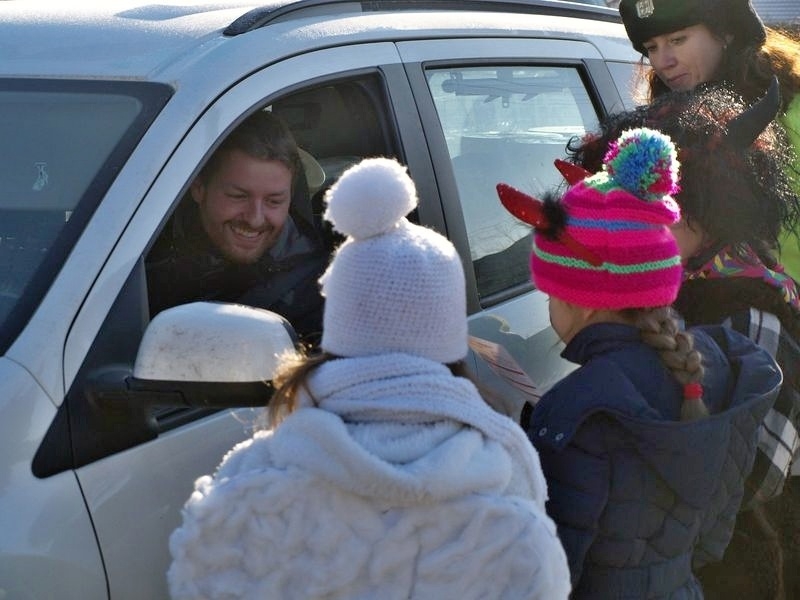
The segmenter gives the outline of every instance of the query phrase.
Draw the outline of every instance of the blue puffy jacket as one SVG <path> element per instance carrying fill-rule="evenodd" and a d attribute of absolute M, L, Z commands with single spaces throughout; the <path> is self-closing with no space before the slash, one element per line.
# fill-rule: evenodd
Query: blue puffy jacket
<path fill-rule="evenodd" d="M 669 598 L 676 599 L 703 598 L 702 590 L 691 569 L 721 558 L 730 538 L 743 492 L 743 481 L 753 464 L 758 425 L 773 402 L 781 382 L 780 370 L 768 353 L 737 332 L 715 326 L 692 328 L 696 347 L 705 358 L 704 399 L 712 414 L 707 418 L 685 423 L 679 420 L 683 389 L 662 363 L 656 351 L 641 341 L 638 329 L 625 325 L 604 323 L 586 327 L 570 341 L 561 356 L 582 366 L 554 386 L 536 406 L 525 429 L 540 455 L 549 490 L 548 512 L 556 523 L 569 560 L 575 598 Z"/>

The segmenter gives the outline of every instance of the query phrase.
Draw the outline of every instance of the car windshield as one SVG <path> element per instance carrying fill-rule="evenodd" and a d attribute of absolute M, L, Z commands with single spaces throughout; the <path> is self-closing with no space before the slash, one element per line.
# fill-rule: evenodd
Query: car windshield
<path fill-rule="evenodd" d="M 123 82 L 5 81 L 0 84 L 0 235 L 0 351 L 4 352 L 29 319 L 63 263 L 76 239 L 113 180 L 114 176 L 169 95 L 169 89 L 159 85 Z"/>

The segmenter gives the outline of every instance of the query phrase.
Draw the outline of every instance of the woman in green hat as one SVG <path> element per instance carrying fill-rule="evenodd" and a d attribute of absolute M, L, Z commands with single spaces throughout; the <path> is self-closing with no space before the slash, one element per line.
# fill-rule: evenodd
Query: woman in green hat
<path fill-rule="evenodd" d="M 642 64 L 648 102 L 671 90 L 687 91 L 708 82 L 726 82 L 749 103 L 763 96 L 774 74 L 779 79 L 782 99 L 781 110 L 777 118 L 794 148 L 795 158 L 786 171 L 795 190 L 800 194 L 800 37 L 788 30 L 765 27 L 749 0 L 621 0 L 619 10 L 629 38 L 634 48 L 649 60 L 649 66 Z M 780 257 L 786 271 L 796 279 L 800 279 L 800 242 L 792 222 L 785 223 L 781 240 Z"/>

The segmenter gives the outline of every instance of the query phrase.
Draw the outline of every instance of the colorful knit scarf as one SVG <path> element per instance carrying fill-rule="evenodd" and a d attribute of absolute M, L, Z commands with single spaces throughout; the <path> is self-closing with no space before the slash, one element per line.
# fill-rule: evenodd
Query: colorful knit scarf
<path fill-rule="evenodd" d="M 781 291 L 784 300 L 796 311 L 800 312 L 800 294 L 797 283 L 789 276 L 784 273 L 782 266 L 777 265 L 775 269 L 767 268 L 748 244 L 742 244 L 738 246 L 740 252 L 735 252 L 730 245 L 723 248 L 698 268 L 684 272 L 684 281 L 700 279 L 715 279 L 737 277 L 743 277 L 759 279 L 771 286 Z"/>

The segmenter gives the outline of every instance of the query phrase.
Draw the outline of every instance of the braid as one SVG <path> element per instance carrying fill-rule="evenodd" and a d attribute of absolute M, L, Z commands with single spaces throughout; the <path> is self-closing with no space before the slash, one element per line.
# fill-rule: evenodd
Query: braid
<path fill-rule="evenodd" d="M 708 410 L 703 401 L 701 384 L 703 377 L 702 355 L 694 348 L 692 335 L 678 327 L 678 323 L 669 307 L 658 307 L 650 309 L 638 309 L 635 313 L 635 325 L 641 330 L 642 340 L 658 351 L 664 364 L 684 387 L 684 398 L 681 410 L 681 420 L 694 420 L 708 415 Z"/>

